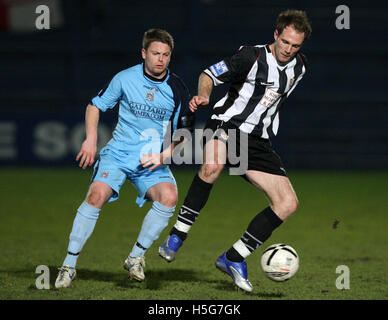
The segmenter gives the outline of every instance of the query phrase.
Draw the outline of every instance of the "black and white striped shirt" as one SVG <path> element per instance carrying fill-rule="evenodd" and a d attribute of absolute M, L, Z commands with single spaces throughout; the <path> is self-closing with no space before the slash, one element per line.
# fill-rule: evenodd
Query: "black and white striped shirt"
<path fill-rule="evenodd" d="M 231 83 L 230 87 L 226 95 L 214 105 L 211 119 L 216 119 L 231 123 L 242 131 L 261 138 L 268 139 L 276 135 L 279 127 L 279 111 L 285 99 L 289 96 L 303 76 L 306 70 L 306 59 L 300 52 L 284 66 L 278 64 L 268 45 L 258 45 L 256 46 L 243 46 L 236 54 L 209 67 L 204 72 L 211 77 L 215 86 L 225 83 Z"/>

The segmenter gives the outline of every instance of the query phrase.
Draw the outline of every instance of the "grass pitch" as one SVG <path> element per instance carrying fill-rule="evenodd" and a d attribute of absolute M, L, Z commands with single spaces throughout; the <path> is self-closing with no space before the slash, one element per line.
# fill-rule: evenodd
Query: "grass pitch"
<path fill-rule="evenodd" d="M 388 227 L 388 215 L 387 188 L 388 172 L 316 172 L 298 171 L 290 172 L 289 176 L 298 195 L 300 206 L 297 212 L 277 229 L 266 243 L 247 258 L 249 278 L 255 289 L 250 295 L 236 289 L 230 278 L 218 271 L 214 265 L 216 258 L 233 244 L 243 233 L 252 217 L 267 205 L 267 201 L 263 195 L 241 178 L 224 173 L 216 183 L 209 200 L 177 256 L 177 260 L 169 264 L 158 256 L 157 248 L 163 242 L 176 219 L 176 213 L 160 237 L 148 251 L 146 257 L 146 282 L 139 283 L 128 280 L 122 264 L 136 240 L 144 216 L 150 206 L 149 202 L 142 209 L 135 205 L 136 191 L 128 181 L 124 186 L 118 201 L 106 205 L 102 211 L 93 234 L 84 247 L 77 264 L 77 279 L 70 289 L 56 290 L 54 286 L 57 270 L 65 257 L 69 236 L 76 210 L 85 197 L 92 171 L 77 169 L 39 169 L 1 168 L 0 234 L 0 300 L 42 300 L 93 299 L 164 300 L 319 300 L 388 299 L 388 281 L 385 269 L 388 264 L 387 235 Z M 279 242 L 287 243 L 296 249 L 300 257 L 300 267 L 295 277 L 285 283 L 277 283 L 267 279 L 260 269 L 260 255 L 266 246 Z M 196 171 L 190 170 L 174 170 L 179 190 L 179 206 L 181 205 Z M 37 290 L 35 282 L 39 274 L 35 272 L 38 265 L 47 265 L 50 271 L 50 290 Z M 350 271 L 350 288 L 341 290 L 336 288 L 336 280 L 341 274 L 336 274 L 336 267 L 346 265 Z"/>

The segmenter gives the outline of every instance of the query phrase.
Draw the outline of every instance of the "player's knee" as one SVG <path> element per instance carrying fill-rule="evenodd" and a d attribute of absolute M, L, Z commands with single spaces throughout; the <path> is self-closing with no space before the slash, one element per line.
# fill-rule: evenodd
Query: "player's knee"
<path fill-rule="evenodd" d="M 104 193 L 100 190 L 96 188 L 89 192 L 86 198 L 86 202 L 90 205 L 97 208 L 101 208 L 105 202 L 106 201 L 106 197 Z"/>
<path fill-rule="evenodd" d="M 167 207 L 175 207 L 178 199 L 178 196 L 176 190 L 169 190 L 163 194 L 160 201 L 159 202 L 163 205 Z"/>
<path fill-rule="evenodd" d="M 201 171 L 202 175 L 206 178 L 217 178 L 220 172 L 222 171 L 223 165 L 219 164 L 204 164 Z"/>
<path fill-rule="evenodd" d="M 297 209 L 299 204 L 298 201 L 297 197 L 294 195 L 289 195 L 287 196 L 282 198 L 275 206 L 275 211 L 283 221 L 284 220 L 286 219 L 294 213 Z"/>
<path fill-rule="evenodd" d="M 286 217 L 288 217 L 293 214 L 297 210 L 298 206 L 298 201 L 296 197 L 297 196 L 288 196 L 284 201 L 283 205 L 284 209 L 284 213 Z"/>
<path fill-rule="evenodd" d="M 298 200 L 296 197 L 292 197 L 288 202 L 288 211 L 290 215 L 294 213 L 297 209 L 299 205 Z"/>

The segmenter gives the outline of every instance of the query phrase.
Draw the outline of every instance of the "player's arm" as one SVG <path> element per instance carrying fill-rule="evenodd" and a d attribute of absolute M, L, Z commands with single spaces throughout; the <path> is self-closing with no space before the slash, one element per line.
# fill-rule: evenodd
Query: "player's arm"
<path fill-rule="evenodd" d="M 192 98 L 189 104 L 189 107 L 192 112 L 195 112 L 199 106 L 205 106 L 209 104 L 210 96 L 213 89 L 213 80 L 204 72 L 202 72 L 199 78 L 198 85 L 198 94 Z"/>
<path fill-rule="evenodd" d="M 123 72 L 120 72 L 113 77 L 109 84 L 98 93 L 98 95 L 93 98 L 86 108 L 85 120 L 86 134 L 86 138 L 81 147 L 81 149 L 76 158 L 76 161 L 80 161 L 78 165 L 84 169 L 94 164 L 97 147 L 97 129 L 100 111 L 104 112 L 108 109 L 113 109 L 122 96 L 121 78 L 123 77 Z"/>
<path fill-rule="evenodd" d="M 99 114 L 100 110 L 95 106 L 89 103 L 86 109 L 85 117 L 86 137 L 85 141 L 82 144 L 80 151 L 76 157 L 76 161 L 79 161 L 79 167 L 82 167 L 84 169 L 88 166 L 93 165 L 97 149 L 97 130 L 99 119 Z"/>
<path fill-rule="evenodd" d="M 245 81 L 245 79 L 259 55 L 259 48 L 255 47 L 241 47 L 236 54 L 217 63 L 204 70 L 199 77 L 198 90 L 198 94 L 192 98 L 189 105 L 192 112 L 196 111 L 199 106 L 204 106 L 209 104 L 210 96 L 214 86 L 220 85 L 225 83 L 240 82 Z"/>

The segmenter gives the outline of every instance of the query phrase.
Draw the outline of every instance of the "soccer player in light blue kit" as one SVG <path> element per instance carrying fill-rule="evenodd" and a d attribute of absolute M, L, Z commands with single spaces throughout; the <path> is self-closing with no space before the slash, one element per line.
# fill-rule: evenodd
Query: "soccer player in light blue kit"
<path fill-rule="evenodd" d="M 87 106 L 85 119 L 86 131 L 86 138 L 76 159 L 83 169 L 94 164 L 97 147 L 97 127 L 100 113 L 112 108 L 119 102 L 118 123 L 113 132 L 113 137 L 101 151 L 99 160 L 95 162 L 92 181 L 85 199 L 78 209 L 69 238 L 68 252 L 55 283 L 56 288 L 69 287 L 76 274 L 76 263 L 80 252 L 93 231 L 101 209 L 104 204 L 118 199 L 120 189 L 128 178 L 138 190 L 136 202 L 140 207 L 148 200 L 154 202 L 146 215 L 136 242 L 124 264 L 124 268 L 129 271 L 129 277 L 138 281 L 144 281 L 145 253 L 168 224 L 169 219 L 173 214 L 177 200 L 176 182 L 170 170 L 165 164 L 172 155 L 175 146 L 183 141 L 174 141 L 168 144 L 163 143 L 164 137 L 170 136 L 173 131 L 182 128 L 192 129 L 194 122 L 194 115 L 189 108 L 189 93 L 183 82 L 167 68 L 169 64 L 174 44 L 173 37 L 166 31 L 159 29 L 150 29 L 144 35 L 141 54 L 144 62 L 117 73 L 110 82 Z"/>

